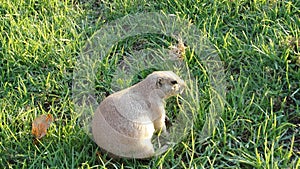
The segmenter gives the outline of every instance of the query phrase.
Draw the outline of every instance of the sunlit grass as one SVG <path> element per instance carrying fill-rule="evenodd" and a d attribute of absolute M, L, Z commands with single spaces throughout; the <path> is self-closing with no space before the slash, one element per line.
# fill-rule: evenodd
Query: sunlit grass
<path fill-rule="evenodd" d="M 300 109 L 299 34 L 299 21 L 300 2 L 294 1 L 203 1 L 195 3 L 185 0 L 156 2 L 152 1 L 99 1 L 87 0 L 69 1 L 63 0 L 41 1 L 27 1 L 5 0 L 0 3 L 0 134 L 0 168 L 129 168 L 300 168 Z M 190 20 L 200 30 L 205 33 L 217 51 L 224 64 L 227 86 L 225 109 L 220 118 L 219 124 L 209 139 L 203 140 L 200 134 L 203 126 L 202 116 L 197 116 L 188 136 L 165 154 L 148 160 L 112 160 L 100 151 L 96 145 L 77 123 L 79 115 L 74 108 L 71 91 L 74 66 L 76 65 L 76 58 L 84 46 L 87 39 L 105 23 L 128 14 L 150 11 L 160 11 L 177 15 Z M 46 136 L 38 143 L 34 144 L 31 134 L 31 123 L 36 116 L 50 112 L 56 119 L 50 127 Z M 206 112 L 209 106 L 209 95 L 201 94 L 200 100 L 202 107 L 197 111 Z M 209 84 L 199 84 L 199 93 L 204 92 Z M 194 69 L 198 70 L 196 63 Z"/>

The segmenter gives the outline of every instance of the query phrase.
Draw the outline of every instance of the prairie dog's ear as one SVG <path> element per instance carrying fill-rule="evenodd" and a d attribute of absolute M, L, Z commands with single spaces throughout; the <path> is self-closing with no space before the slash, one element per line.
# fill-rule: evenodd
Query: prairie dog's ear
<path fill-rule="evenodd" d="M 162 80 L 163 82 L 163 78 L 159 77 L 158 77 L 156 81 L 156 86 L 159 88 L 163 85 Z"/>

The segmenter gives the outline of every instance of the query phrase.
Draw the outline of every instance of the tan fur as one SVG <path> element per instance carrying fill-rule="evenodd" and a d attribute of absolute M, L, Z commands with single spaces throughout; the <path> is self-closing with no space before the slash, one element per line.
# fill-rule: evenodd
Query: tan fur
<path fill-rule="evenodd" d="M 149 75 L 141 82 L 128 88 L 115 93 L 109 96 L 101 102 L 94 115 L 92 122 L 92 133 L 95 141 L 98 145 L 100 147 L 108 152 L 120 157 L 135 158 L 148 158 L 154 155 L 154 149 L 151 140 L 154 132 L 162 130 L 163 133 L 167 133 L 165 123 L 166 116 L 164 106 L 164 99 L 177 94 L 181 93 L 185 86 L 184 81 L 179 78 L 176 74 L 171 71 L 156 71 Z"/>

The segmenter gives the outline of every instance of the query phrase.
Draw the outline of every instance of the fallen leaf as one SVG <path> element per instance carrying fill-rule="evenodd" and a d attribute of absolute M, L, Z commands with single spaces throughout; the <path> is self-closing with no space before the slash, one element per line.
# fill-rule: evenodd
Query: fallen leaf
<path fill-rule="evenodd" d="M 181 38 L 178 39 L 178 44 L 175 46 L 170 46 L 169 55 L 170 55 L 172 59 L 179 60 L 181 61 L 184 60 L 185 54 L 185 49 L 187 48 L 184 44 Z"/>
<path fill-rule="evenodd" d="M 32 123 L 32 133 L 36 139 L 39 139 L 43 137 L 47 134 L 47 130 L 50 126 L 50 125 L 53 121 L 53 116 L 50 114 L 43 114 L 45 115 L 41 115 L 36 118 Z"/>

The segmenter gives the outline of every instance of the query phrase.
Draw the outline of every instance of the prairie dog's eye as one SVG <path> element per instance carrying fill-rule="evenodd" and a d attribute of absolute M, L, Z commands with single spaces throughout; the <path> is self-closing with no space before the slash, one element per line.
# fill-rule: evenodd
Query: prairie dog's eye
<path fill-rule="evenodd" d="M 171 83 L 172 84 L 174 85 L 178 83 L 177 82 L 176 80 L 172 80 Z"/>

